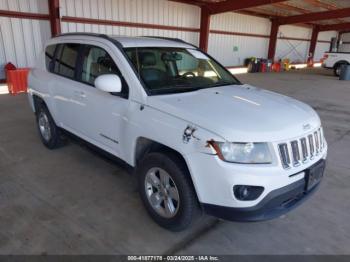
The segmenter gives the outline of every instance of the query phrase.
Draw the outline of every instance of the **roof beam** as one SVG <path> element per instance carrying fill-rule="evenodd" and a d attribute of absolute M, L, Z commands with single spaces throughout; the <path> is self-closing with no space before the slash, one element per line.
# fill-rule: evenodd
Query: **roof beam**
<path fill-rule="evenodd" d="M 270 35 L 269 40 L 268 57 L 268 59 L 274 60 L 276 51 L 277 40 L 278 36 L 279 25 L 275 19 L 272 20 Z"/>
<path fill-rule="evenodd" d="M 49 15 L 45 14 L 34 13 L 26 12 L 21 12 L 5 10 L 0 10 L 0 17 L 20 18 L 27 19 L 47 20 L 49 20 Z"/>
<path fill-rule="evenodd" d="M 315 53 L 317 42 L 319 31 L 319 26 L 314 26 L 312 33 L 309 49 L 308 66 L 312 66 L 314 62 L 313 60 L 314 60 Z"/>
<path fill-rule="evenodd" d="M 350 8 L 343 8 L 345 9 L 340 9 L 328 11 L 311 13 L 307 14 L 298 15 L 286 17 L 282 17 L 278 19 L 279 24 L 283 25 L 284 24 L 290 24 L 303 23 L 307 22 L 323 20 L 340 18 L 345 17 L 350 17 Z"/>
<path fill-rule="evenodd" d="M 208 51 L 208 46 L 210 30 L 210 14 L 208 9 L 202 6 L 201 11 L 200 30 L 200 36 L 199 45 L 200 49 L 206 52 Z"/>
<path fill-rule="evenodd" d="M 205 2 L 201 2 L 196 0 L 169 0 L 169 1 L 182 3 L 186 4 L 193 5 L 201 7 L 201 6 L 205 6 L 206 4 Z"/>
<path fill-rule="evenodd" d="M 350 23 L 342 23 L 340 24 L 333 24 L 320 26 L 320 31 L 335 31 L 350 30 Z"/>
<path fill-rule="evenodd" d="M 208 5 L 211 11 L 211 14 L 217 14 L 226 12 L 235 11 L 243 9 L 250 8 L 258 6 L 271 4 L 288 1 L 286 0 L 247 0 L 243 1 L 233 0 L 228 0 L 226 1 Z"/>

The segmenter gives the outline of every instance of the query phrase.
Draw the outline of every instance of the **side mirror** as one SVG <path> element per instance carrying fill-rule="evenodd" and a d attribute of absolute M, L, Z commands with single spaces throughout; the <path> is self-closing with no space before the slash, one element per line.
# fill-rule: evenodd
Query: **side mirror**
<path fill-rule="evenodd" d="M 122 90 L 122 85 L 120 77 L 114 74 L 104 74 L 106 75 L 101 75 L 96 78 L 95 81 L 95 87 L 100 90 L 105 92 L 114 93 L 120 93 Z"/>

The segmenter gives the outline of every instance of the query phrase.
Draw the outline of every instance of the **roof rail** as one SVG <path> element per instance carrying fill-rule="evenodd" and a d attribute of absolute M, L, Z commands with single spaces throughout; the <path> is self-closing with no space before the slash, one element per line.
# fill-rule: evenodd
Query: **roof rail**
<path fill-rule="evenodd" d="M 96 33 L 86 32 L 71 32 L 69 33 L 64 33 L 56 36 L 53 38 L 57 37 L 68 36 L 90 36 L 103 38 L 110 41 L 116 45 L 117 45 L 118 48 L 121 49 L 123 48 L 122 44 L 118 41 L 116 39 L 112 38 L 105 34 Z"/>
<path fill-rule="evenodd" d="M 84 32 L 71 32 L 67 33 L 63 33 L 56 36 L 53 37 L 56 38 L 54 37 L 68 36 L 92 36 L 106 38 L 110 38 L 107 35 L 103 34 L 96 33 Z"/>
<path fill-rule="evenodd" d="M 186 44 L 192 46 L 196 48 L 198 48 L 198 47 L 181 39 L 177 38 L 164 37 L 158 36 L 140 36 L 143 37 L 148 38 L 161 39 L 166 40 L 173 41 Z"/>

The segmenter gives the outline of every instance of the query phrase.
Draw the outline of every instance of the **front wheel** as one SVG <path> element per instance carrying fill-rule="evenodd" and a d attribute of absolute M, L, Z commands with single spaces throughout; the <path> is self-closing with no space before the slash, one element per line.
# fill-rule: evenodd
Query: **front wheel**
<path fill-rule="evenodd" d="M 198 201 L 192 185 L 187 167 L 183 161 L 176 156 L 171 154 L 154 153 L 150 153 L 142 160 L 137 171 L 139 189 L 142 200 L 149 214 L 160 226 L 173 231 L 181 231 L 188 227 L 195 219 L 199 213 Z"/>

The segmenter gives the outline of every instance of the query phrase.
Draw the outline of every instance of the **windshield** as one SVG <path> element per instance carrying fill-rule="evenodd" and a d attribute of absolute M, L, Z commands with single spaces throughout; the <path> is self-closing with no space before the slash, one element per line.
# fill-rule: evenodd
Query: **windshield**
<path fill-rule="evenodd" d="M 145 47 L 141 48 L 127 48 L 125 51 L 135 67 L 137 72 L 145 84 L 147 90 L 150 95 L 175 93 L 193 91 L 204 88 L 208 88 L 225 85 L 240 84 L 236 78 L 224 68 L 205 54 L 198 50 L 192 49 L 178 48 L 160 47 L 154 48 Z"/>

